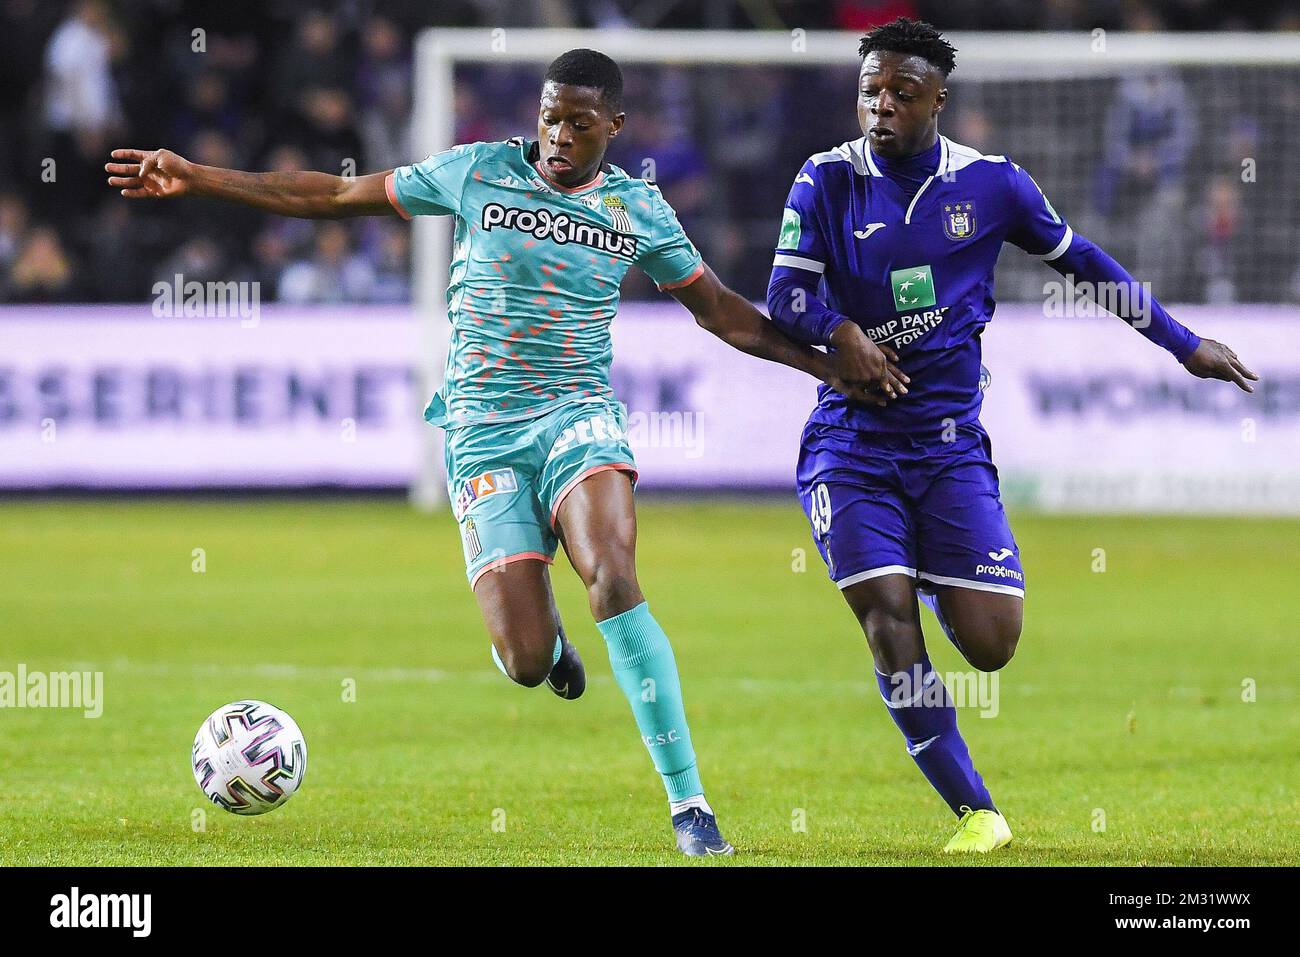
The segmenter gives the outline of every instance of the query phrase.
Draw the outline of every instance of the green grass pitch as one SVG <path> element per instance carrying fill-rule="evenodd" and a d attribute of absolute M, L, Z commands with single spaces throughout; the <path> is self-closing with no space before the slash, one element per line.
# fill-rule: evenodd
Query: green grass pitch
<path fill-rule="evenodd" d="M 593 680 L 577 703 L 511 685 L 495 671 L 462 569 L 459 540 L 450 515 L 419 516 L 396 500 L 54 501 L 0 503 L 0 670 L 102 669 L 105 713 L 96 720 L 68 710 L 0 709 L 0 864 L 688 864 L 673 849 L 663 792 L 615 683 L 576 578 L 561 557 L 553 569 L 560 606 Z M 811 547 L 806 523 L 793 501 L 645 502 L 639 507 L 641 583 L 675 647 L 705 785 L 737 856 L 703 866 L 787 865 L 1188 864 L 1294 864 L 1300 861 L 1300 641 L 1300 522 L 1273 520 L 1013 517 L 1029 580 L 1026 626 L 1017 657 L 999 676 L 997 717 L 963 708 L 960 722 L 981 771 L 1017 835 L 1013 847 L 986 860 L 952 862 L 938 852 L 955 823 L 911 762 L 876 693 L 864 641 Z M 284 807 L 262 818 L 238 818 L 204 802 L 187 763 L 194 731 L 215 706 L 249 696 L 286 708 L 305 730 L 311 757 L 304 788 Z M 929 647 L 941 673 L 965 668 L 928 616 Z M 204 549 L 206 572 L 192 571 L 193 549 Z M 345 680 L 355 681 L 356 701 L 343 701 Z"/>

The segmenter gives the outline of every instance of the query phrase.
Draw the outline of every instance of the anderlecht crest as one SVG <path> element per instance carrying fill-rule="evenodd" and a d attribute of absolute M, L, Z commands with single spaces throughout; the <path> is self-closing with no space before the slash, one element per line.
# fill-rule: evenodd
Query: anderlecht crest
<path fill-rule="evenodd" d="M 974 235 L 976 228 L 975 210 L 973 202 L 965 201 L 944 205 L 944 233 L 950 240 L 964 240 Z"/>

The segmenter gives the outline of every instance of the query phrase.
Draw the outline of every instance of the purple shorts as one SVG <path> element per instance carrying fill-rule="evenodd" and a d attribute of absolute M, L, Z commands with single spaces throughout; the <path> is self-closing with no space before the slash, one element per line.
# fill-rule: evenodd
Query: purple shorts
<path fill-rule="evenodd" d="M 811 522 L 814 538 L 831 577 L 841 589 L 873 577 L 901 573 L 917 579 L 919 586 L 945 585 L 1024 596 L 1024 576 L 1017 547 L 1000 500 L 997 471 L 992 462 L 989 437 L 978 421 L 955 427 L 946 442 L 941 433 L 923 437 L 901 434 L 865 433 L 809 421 L 804 431 L 797 469 L 797 489 L 801 503 Z"/>

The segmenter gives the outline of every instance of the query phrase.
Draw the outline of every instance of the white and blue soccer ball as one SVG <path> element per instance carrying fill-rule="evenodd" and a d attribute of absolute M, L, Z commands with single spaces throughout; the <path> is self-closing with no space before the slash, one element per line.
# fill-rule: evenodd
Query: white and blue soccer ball
<path fill-rule="evenodd" d="M 220 707 L 203 722 L 194 740 L 192 766 L 196 781 L 209 800 L 230 812 L 243 815 L 264 814 L 284 804 L 301 786 L 307 766 L 307 748 L 304 736 L 295 721 L 284 711 L 260 700 L 241 700 Z"/>

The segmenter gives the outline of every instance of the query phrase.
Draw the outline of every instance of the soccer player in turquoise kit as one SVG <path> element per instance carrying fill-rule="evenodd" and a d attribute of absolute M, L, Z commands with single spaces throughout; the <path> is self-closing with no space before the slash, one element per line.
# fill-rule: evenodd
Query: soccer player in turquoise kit
<path fill-rule="evenodd" d="M 864 631 L 875 663 L 879 690 L 915 762 L 960 822 L 944 851 L 985 853 L 1010 843 L 1011 830 L 986 789 L 958 730 L 955 707 L 925 653 L 917 597 L 933 610 L 948 638 L 974 667 L 991 672 L 1009 661 L 1020 637 L 1025 582 L 1017 547 L 1002 507 L 987 435 L 978 421 L 982 380 L 980 336 L 993 311 L 993 271 L 1003 242 L 1012 242 L 1064 274 L 1096 285 L 1115 283 L 1133 292 L 1117 313 L 1196 376 L 1231 381 L 1249 393 L 1254 376 L 1226 345 L 1198 337 L 1174 320 L 1120 265 L 1062 221 L 1027 172 L 1003 156 L 987 155 L 939 136 L 938 123 L 956 50 L 928 24 L 899 18 L 862 38 L 857 110 L 864 137 L 811 157 L 796 176 L 786 206 L 767 299 L 773 321 L 794 338 L 835 349 L 842 377 L 853 382 L 855 363 L 874 369 L 886 349 L 908 383 L 908 394 L 881 405 L 866 405 L 824 386 L 804 432 L 797 470 L 798 492 L 829 571 Z"/>
<path fill-rule="evenodd" d="M 527 687 L 547 683 L 562 699 L 578 698 L 586 685 L 579 653 L 564 635 L 546 570 L 560 542 L 584 584 L 615 675 L 665 786 L 678 847 L 692 857 L 732 853 L 704 796 L 671 645 L 640 593 L 635 567 L 634 458 L 625 437 L 625 410 L 609 389 L 610 325 L 618 305 L 620 281 L 630 265 L 637 265 L 692 312 L 699 324 L 740 350 L 799 369 L 869 402 L 905 389 L 883 359 L 852 385 L 837 378 L 836 360 L 786 337 L 746 300 L 724 287 L 702 261 L 657 187 L 604 162 L 607 146 L 623 127 L 621 72 L 613 60 L 595 51 L 573 49 L 549 65 L 540 100 L 538 139 L 462 145 L 396 170 L 348 179 L 315 172 L 257 174 L 198 166 L 168 151 L 115 150 L 108 182 L 132 198 L 204 194 L 285 215 L 320 218 L 362 215 L 453 215 L 456 229 L 447 298 L 452 335 L 444 385 L 425 411 L 426 420 L 445 429 L 449 489 L 464 546 L 469 581 L 491 637 L 493 659 L 508 678 Z"/>

